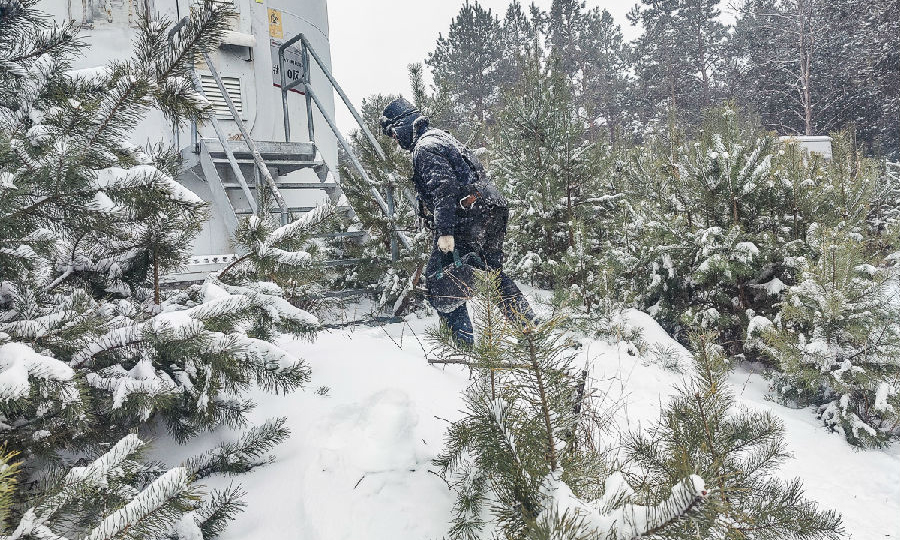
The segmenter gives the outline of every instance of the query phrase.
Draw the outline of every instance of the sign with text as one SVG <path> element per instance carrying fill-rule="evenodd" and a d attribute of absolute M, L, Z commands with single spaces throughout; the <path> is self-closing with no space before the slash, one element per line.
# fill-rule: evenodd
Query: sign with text
<path fill-rule="evenodd" d="M 284 50 L 284 65 L 286 80 L 288 84 L 302 79 L 303 71 L 302 50 L 294 46 L 291 46 Z M 273 86 L 281 88 L 281 74 L 279 70 L 278 51 L 283 42 L 275 39 L 270 39 L 271 54 L 273 66 L 272 70 L 273 76 Z M 303 86 L 292 87 L 290 91 L 303 94 Z"/>

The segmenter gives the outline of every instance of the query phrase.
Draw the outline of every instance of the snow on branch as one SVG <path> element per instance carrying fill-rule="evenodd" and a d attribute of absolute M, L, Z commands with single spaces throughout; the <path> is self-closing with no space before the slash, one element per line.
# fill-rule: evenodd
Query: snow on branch
<path fill-rule="evenodd" d="M 605 494 L 600 500 L 589 503 L 580 500 L 563 481 L 551 475 L 547 480 L 548 490 L 552 501 L 545 512 L 545 517 L 549 512 L 558 515 L 576 515 L 582 520 L 583 532 L 612 540 L 630 540 L 655 534 L 667 527 L 685 518 L 698 509 L 708 495 L 704 482 L 698 475 L 692 475 L 673 487 L 668 498 L 654 506 L 646 506 L 628 503 L 610 508 L 614 501 L 621 499 L 622 491 L 631 492 L 620 473 L 616 473 L 607 478 Z"/>
<path fill-rule="evenodd" d="M 36 353 L 31 347 L 25 344 L 13 342 L 0 345 L 0 401 L 6 401 L 20 399 L 27 396 L 31 389 L 30 378 L 38 378 L 46 381 L 69 382 L 74 378 L 74 370 L 63 362 L 51 357 Z"/>
<path fill-rule="evenodd" d="M 126 529 L 147 518 L 177 496 L 187 491 L 189 486 L 189 479 L 185 467 L 176 467 L 166 472 L 152 483 L 136 497 L 124 506 L 111 514 L 87 535 L 84 540 L 107 540 L 113 538 Z"/>

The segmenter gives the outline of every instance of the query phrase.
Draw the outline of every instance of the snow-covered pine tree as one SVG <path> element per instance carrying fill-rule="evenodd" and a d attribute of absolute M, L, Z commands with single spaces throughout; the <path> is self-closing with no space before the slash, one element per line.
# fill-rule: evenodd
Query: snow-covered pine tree
<path fill-rule="evenodd" d="M 6 530 L 7 519 L 10 515 L 10 511 L 13 505 L 13 497 L 16 489 L 17 477 L 20 464 L 14 460 L 17 454 L 14 452 L 9 452 L 4 448 L 0 450 L 0 530 Z"/>
<path fill-rule="evenodd" d="M 594 9 L 587 13 L 587 29 L 584 35 L 588 42 L 587 68 L 584 74 L 582 101 L 586 110 L 586 119 L 593 126 L 600 127 L 605 130 L 611 147 L 615 148 L 621 143 L 627 144 L 634 136 L 633 130 L 634 112 L 631 108 L 633 83 L 629 68 L 628 48 L 624 40 L 621 29 L 607 10 Z"/>
<path fill-rule="evenodd" d="M 121 539 L 164 538 L 172 540 L 190 540 L 215 538 L 243 507 L 241 487 L 233 486 L 204 495 L 197 482 L 214 474 L 240 474 L 271 461 L 268 450 L 289 436 L 283 417 L 249 430 L 236 442 L 224 443 L 173 468 L 167 468 L 158 463 L 145 461 L 140 457 L 147 445 L 134 434 L 126 435 L 97 458 L 84 465 L 70 468 L 65 474 L 42 479 L 44 486 L 35 497 L 12 504 L 10 500 L 0 499 L 0 517 L 6 518 L 5 511 L 13 509 L 18 517 L 18 524 L 0 522 L 0 533 L 8 533 L 7 539 L 52 538 Z M 0 470 L 0 486 L 14 486 L 17 465 Z M 4 463 L 12 456 L 4 456 Z"/>
<path fill-rule="evenodd" d="M 774 278 L 786 279 L 778 265 L 778 255 L 784 241 L 779 227 L 785 204 L 784 185 L 768 180 L 776 141 L 769 135 L 760 133 L 728 108 L 711 112 L 699 139 L 683 141 L 682 135 L 653 139 L 635 150 L 626 162 L 618 185 L 625 198 L 626 216 L 622 221 L 617 245 L 636 264 L 625 275 L 636 298 L 675 335 L 681 337 L 686 325 L 720 329 L 725 336 L 743 332 L 746 308 L 762 309 L 771 303 L 761 285 Z"/>
<path fill-rule="evenodd" d="M 121 439 L 105 453 L 84 466 L 73 467 L 62 477 L 52 482 L 39 498 L 24 507 L 17 524 L 10 526 L 10 534 L 4 538 L 16 539 L 77 537 L 95 540 L 104 540 L 116 538 L 161 538 L 170 532 L 198 496 L 186 467 L 176 467 L 158 474 L 146 475 L 146 466 L 136 458 L 144 443 L 136 435 L 132 434 Z"/>
<path fill-rule="evenodd" d="M 838 539 L 842 533 L 840 516 L 832 510 L 820 510 L 817 504 L 803 497 L 802 483 L 797 479 L 785 482 L 772 474 L 788 456 L 784 442 L 784 429 L 779 419 L 771 414 L 735 408 L 735 399 L 728 383 L 729 363 L 722 350 L 708 334 L 694 338 L 696 374 L 679 391 L 663 410 L 659 421 L 646 431 L 631 434 L 625 444 L 627 458 L 624 477 L 636 491 L 622 493 L 625 499 L 635 504 L 654 504 L 669 497 L 672 485 L 689 474 L 698 474 L 705 480 L 710 493 L 705 503 L 691 518 L 654 534 L 654 538 L 675 539 L 706 538 L 767 540 L 790 539 Z"/>
<path fill-rule="evenodd" d="M 587 157 L 593 146 L 587 139 L 585 125 L 578 119 L 567 82 L 563 77 L 548 70 L 542 57 L 524 59 L 528 66 L 521 83 L 508 93 L 506 105 L 501 114 L 490 166 L 491 174 L 508 198 L 512 214 L 508 231 L 508 259 L 517 263 L 510 270 L 537 285 L 556 286 L 554 269 L 567 249 L 574 244 L 576 228 L 582 213 L 587 211 L 582 200 L 595 193 L 590 184 L 593 178 Z"/>
<path fill-rule="evenodd" d="M 689 475 L 675 483 L 670 498 L 652 507 L 639 507 L 623 502 L 603 484 L 610 472 L 598 435 L 604 429 L 594 396 L 585 387 L 588 373 L 575 367 L 570 341 L 561 334 L 562 320 L 552 319 L 536 327 L 524 327 L 503 317 L 495 306 L 499 296 L 497 274 L 486 274 L 477 284 L 474 324 L 477 338 L 474 348 L 466 351 L 474 380 L 464 393 L 466 409 L 463 417 L 449 426 L 445 450 L 434 462 L 457 495 L 449 537 L 456 539 L 481 538 L 484 530 L 509 538 L 630 538 L 663 529 L 700 506 L 706 493 L 701 478 Z M 451 347 L 452 341 L 445 339 L 442 346 Z"/>
<path fill-rule="evenodd" d="M 542 29 L 543 21 L 543 15 L 537 6 L 533 4 L 526 10 L 519 0 L 512 0 L 507 8 L 501 27 L 502 45 L 502 60 L 500 91 L 502 92 L 520 83 L 525 72 L 524 65 L 526 59 L 533 57 L 541 50 L 543 37 Z"/>
<path fill-rule="evenodd" d="M 305 309 L 324 309 L 326 305 L 324 293 L 332 277 L 324 259 L 340 248 L 325 241 L 340 225 L 341 217 L 335 204 L 322 203 L 304 215 L 284 225 L 271 216 L 252 216 L 240 222 L 234 238 L 236 249 L 243 254 L 216 275 L 216 279 L 233 287 L 239 287 L 244 294 L 261 294 L 273 297 L 268 301 L 284 304 L 282 298 L 295 306 L 301 306 Z M 268 318 L 269 305 L 259 305 L 255 320 L 255 333 L 259 336 L 272 337 L 270 330 L 312 337 L 318 326 L 317 320 L 310 314 L 297 318 L 282 319 L 280 315 Z M 336 244 L 341 237 L 335 237 Z"/>
<path fill-rule="evenodd" d="M 900 312 L 893 297 L 897 281 L 896 270 L 876 266 L 881 262 L 867 254 L 859 235 L 845 230 L 811 226 L 808 241 L 814 250 L 811 256 L 797 259 L 798 283 L 789 289 L 774 320 L 756 318 L 753 331 L 764 343 L 762 349 L 772 358 L 780 372 L 774 374 L 772 388 L 782 401 L 803 406 L 814 406 L 825 425 L 843 434 L 851 444 L 865 447 L 882 446 L 900 434 Z"/>
<path fill-rule="evenodd" d="M 148 19 L 140 23 L 132 57 L 95 70 L 69 72 L 70 61 L 82 46 L 71 26 L 50 27 L 32 0 L 7 0 L 0 4 L 0 375 L 0 431 L 9 451 L 17 452 L 25 475 L 39 481 L 52 461 L 66 467 L 82 450 L 103 449 L 152 420 L 160 420 L 179 441 L 222 424 L 241 426 L 252 403 L 241 395 L 251 384 L 278 391 L 296 388 L 309 378 L 303 362 L 268 342 L 275 332 L 312 333 L 319 324 L 314 317 L 288 303 L 277 286 L 263 283 L 230 285 L 214 280 L 165 297 L 158 288 L 158 275 L 181 264 L 191 236 L 203 218 L 203 202 L 173 180 L 174 153 L 157 147 L 140 149 L 127 142 L 130 129 L 151 107 L 159 108 L 174 122 L 188 117 L 203 121 L 209 104 L 194 92 L 187 76 L 198 53 L 213 49 L 233 13 L 220 2 L 198 3 L 176 43 L 168 41 L 169 21 Z M 20 485 L 16 500 L 43 498 L 40 481 Z"/>

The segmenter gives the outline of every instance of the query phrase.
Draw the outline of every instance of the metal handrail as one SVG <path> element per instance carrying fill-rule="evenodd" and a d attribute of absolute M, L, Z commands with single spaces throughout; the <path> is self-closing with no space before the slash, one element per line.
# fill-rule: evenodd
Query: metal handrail
<path fill-rule="evenodd" d="M 254 141 L 250 136 L 242 119 L 238 113 L 235 106 L 228 93 L 220 76 L 214 66 L 207 53 L 203 52 L 203 57 L 209 69 L 212 74 L 234 120 L 249 148 L 253 157 L 256 167 L 263 176 L 275 199 L 281 211 L 281 222 L 285 225 L 290 216 L 287 205 L 278 188 Z M 223 145 L 227 148 L 227 142 L 223 141 Z"/>
<path fill-rule="evenodd" d="M 238 163 L 233 153 L 228 145 L 227 139 L 216 118 L 213 114 L 210 119 L 214 130 L 223 147 L 227 159 L 236 178 L 254 213 L 258 213 L 258 208 L 257 203 L 251 192 Z M 193 68 L 190 71 L 194 86 L 197 92 L 205 97 L 205 93 L 199 78 Z"/>
<path fill-rule="evenodd" d="M 412 244 L 405 233 L 396 229 L 392 201 L 389 205 L 378 190 L 378 184 L 372 180 L 318 97 L 312 89 L 310 83 L 310 67 L 309 56 L 311 55 L 348 108 L 365 135 L 383 160 L 387 159 L 382 148 L 329 70 L 302 32 L 281 45 L 278 50 L 278 62 L 281 81 L 282 100 L 285 141 L 290 142 L 290 123 L 287 102 L 288 91 L 302 85 L 307 105 L 306 109 L 310 142 L 314 140 L 314 129 L 311 102 L 317 107 L 349 158 L 354 168 L 368 185 L 370 193 L 384 214 L 391 221 L 393 232 L 406 249 L 410 249 Z M 303 75 L 298 80 L 288 83 L 284 67 L 284 50 L 298 41 L 302 43 Z M 397 259 L 396 249 L 392 249 L 392 258 Z"/>

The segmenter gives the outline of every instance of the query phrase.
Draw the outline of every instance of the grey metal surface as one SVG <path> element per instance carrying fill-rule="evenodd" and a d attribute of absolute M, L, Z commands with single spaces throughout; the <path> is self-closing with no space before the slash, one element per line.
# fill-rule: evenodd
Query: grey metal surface
<path fill-rule="evenodd" d="M 223 147 L 227 162 L 229 163 L 235 176 L 249 203 L 254 212 L 258 211 L 256 201 L 251 193 L 248 185 L 233 154 L 227 146 L 223 144 Z M 210 118 L 210 122 L 220 140 L 225 142 L 226 138 L 215 116 L 214 114 Z M 191 75 L 193 83 L 197 92 L 205 97 L 205 93 L 195 69 L 191 69 Z M 217 174 L 216 180 L 220 180 Z"/>
<path fill-rule="evenodd" d="M 238 221 L 233 207 L 229 199 L 222 181 L 210 156 L 204 144 L 201 143 L 199 159 L 203 174 L 210 188 L 213 201 L 223 216 L 226 226 L 227 232 L 230 236 L 237 229 Z"/>

